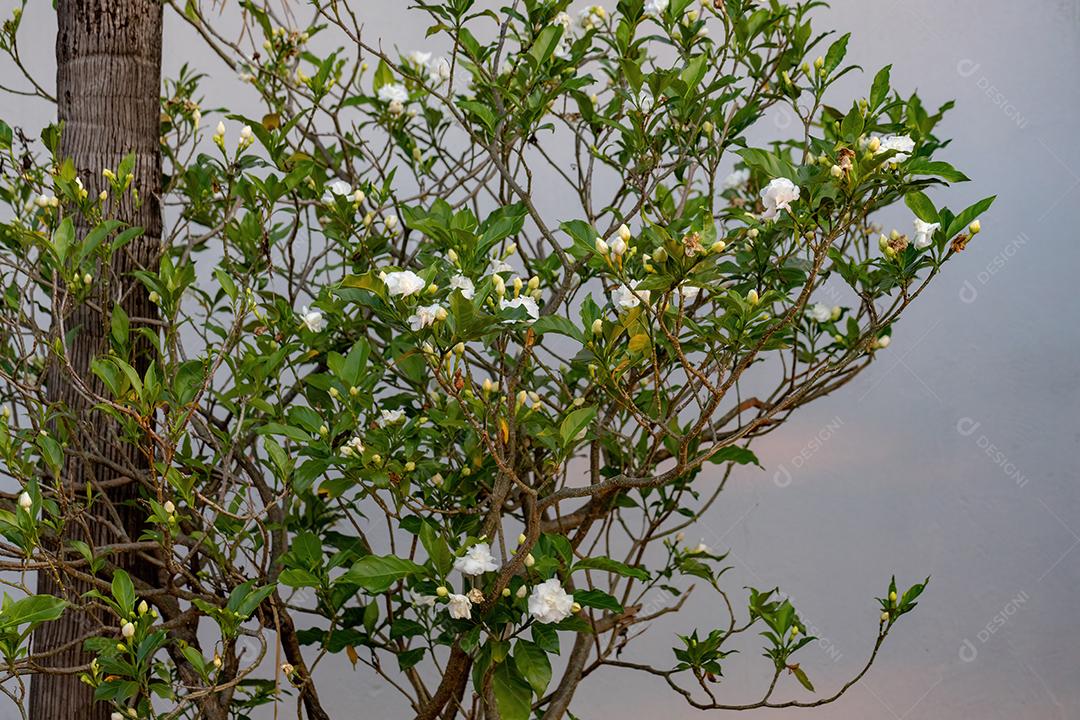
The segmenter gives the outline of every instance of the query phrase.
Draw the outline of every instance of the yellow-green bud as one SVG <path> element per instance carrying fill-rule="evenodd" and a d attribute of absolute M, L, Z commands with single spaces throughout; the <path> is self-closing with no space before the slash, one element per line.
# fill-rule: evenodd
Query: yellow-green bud
<path fill-rule="evenodd" d="M 436 590 L 436 595 L 439 597 L 446 597 L 449 593 L 448 589 L 444 586 L 439 586 Z"/>

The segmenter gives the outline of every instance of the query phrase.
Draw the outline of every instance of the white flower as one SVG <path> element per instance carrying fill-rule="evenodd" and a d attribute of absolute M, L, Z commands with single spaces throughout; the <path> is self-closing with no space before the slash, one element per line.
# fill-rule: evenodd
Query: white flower
<path fill-rule="evenodd" d="M 393 410 L 381 410 L 381 424 L 386 425 L 394 424 L 403 420 L 404 420 L 405 414 L 403 410 L 399 409 Z"/>
<path fill-rule="evenodd" d="M 914 238 L 914 248 L 921 250 L 930 247 L 933 243 L 933 237 L 937 230 L 941 228 L 940 223 L 927 223 L 918 218 L 914 220 L 915 235 Z"/>
<path fill-rule="evenodd" d="M 637 282 L 634 290 L 626 285 L 620 284 L 612 294 L 613 301 L 619 306 L 626 309 L 631 309 L 637 307 L 643 299 L 648 304 L 650 297 L 650 290 L 636 290 Z"/>
<path fill-rule="evenodd" d="M 553 21 L 557 24 L 562 25 L 565 31 L 569 31 L 571 29 L 573 22 L 569 14 L 565 12 L 559 12 Z"/>
<path fill-rule="evenodd" d="M 29 511 L 32 506 L 32 498 L 28 493 L 24 491 L 19 495 L 18 500 L 18 504 L 21 509 Z"/>
<path fill-rule="evenodd" d="M 818 323 L 824 323 L 831 320 L 832 314 L 831 309 L 822 304 L 819 303 L 812 306 L 809 311 L 809 315 Z"/>
<path fill-rule="evenodd" d="M 429 52 L 423 52 L 418 50 L 414 50 L 408 55 L 407 59 L 416 66 L 423 66 L 427 65 L 433 54 Z"/>
<path fill-rule="evenodd" d="M 506 309 L 524 307 L 530 321 L 536 321 L 539 317 L 539 308 L 536 300 L 527 296 L 521 296 L 513 299 L 505 299 L 500 300 L 500 309 Z"/>
<path fill-rule="evenodd" d="M 309 310 L 307 306 L 303 306 L 300 314 L 301 320 L 301 324 L 306 328 L 312 332 L 318 333 L 325 327 L 325 321 L 322 313 L 316 310 Z"/>
<path fill-rule="evenodd" d="M 423 328 L 433 325 L 439 317 L 441 308 L 438 304 L 432 304 L 430 305 L 417 307 L 416 311 L 413 315 L 409 317 L 410 328 L 414 331 L 418 331 Z"/>
<path fill-rule="evenodd" d="M 475 292 L 475 287 L 472 280 L 462 275 L 458 274 L 451 278 L 449 288 L 459 290 L 465 299 L 473 299 Z"/>
<path fill-rule="evenodd" d="M 647 114 L 654 108 L 655 101 L 651 93 L 644 89 L 642 89 L 637 95 L 635 99 L 638 106 L 641 112 Z"/>
<path fill-rule="evenodd" d="M 528 609 L 531 615 L 540 622 L 545 624 L 560 622 L 571 614 L 573 603 L 573 596 L 566 593 L 557 578 L 551 578 L 533 588 L 528 600 Z"/>
<path fill-rule="evenodd" d="M 353 194 L 353 188 L 347 183 L 341 180 L 336 180 L 327 187 L 329 194 L 340 196 L 348 196 Z"/>
<path fill-rule="evenodd" d="M 656 17 L 662 16 L 669 4 L 669 0 L 649 0 L 645 4 L 644 11 L 646 15 L 650 15 Z"/>
<path fill-rule="evenodd" d="M 469 619 L 471 615 L 471 607 L 472 603 L 466 595 L 451 593 L 448 597 L 448 601 L 447 609 L 452 619 Z"/>
<path fill-rule="evenodd" d="M 439 83 L 449 80 L 451 73 L 451 66 L 449 62 L 446 58 L 440 57 L 432 61 L 428 67 L 428 76 L 430 80 Z"/>
<path fill-rule="evenodd" d="M 741 188 L 747 184 L 751 176 L 750 169 L 735 169 L 727 176 L 723 182 L 723 187 L 727 190 Z"/>
<path fill-rule="evenodd" d="M 703 542 L 699 542 L 699 543 L 696 547 L 688 549 L 687 552 L 689 554 L 712 554 L 711 548 Z"/>
<path fill-rule="evenodd" d="M 468 549 L 465 555 L 456 559 L 453 568 L 468 576 L 478 576 L 498 569 L 498 565 L 490 551 L 490 545 L 486 543 L 477 543 Z"/>
<path fill-rule="evenodd" d="M 122 626 L 121 631 L 122 636 L 126 639 L 129 639 L 133 637 L 135 633 L 135 626 L 131 622 L 127 622 Z"/>
<path fill-rule="evenodd" d="M 907 160 L 914 149 L 915 143 L 909 136 L 903 135 L 890 135 L 880 139 L 880 145 L 875 154 L 879 154 L 890 150 L 897 151 L 895 155 L 889 160 L 893 163 L 901 163 Z"/>
<path fill-rule="evenodd" d="M 390 294 L 395 296 L 406 297 L 419 293 L 426 287 L 426 282 L 414 272 L 406 270 L 387 273 L 384 279 L 384 281 Z"/>
<path fill-rule="evenodd" d="M 487 270 L 487 274 L 495 274 L 507 272 L 513 272 L 513 267 L 503 259 L 493 258 L 491 261 Z"/>
<path fill-rule="evenodd" d="M 362 440 L 359 436 L 355 436 L 340 448 L 340 454 L 344 457 L 361 456 L 364 451 L 364 446 Z"/>
<path fill-rule="evenodd" d="M 762 217 L 768 220 L 776 218 L 779 212 L 790 209 L 790 204 L 800 197 L 800 188 L 787 178 L 775 178 L 761 191 L 761 198 L 765 208 Z"/>
<path fill-rule="evenodd" d="M 397 83 L 391 83 L 381 86 L 377 92 L 377 96 L 380 101 L 387 103 L 394 103 L 403 104 L 408 101 L 408 92 L 404 85 Z"/>
<path fill-rule="evenodd" d="M 601 6 L 597 5 L 592 5 L 582 10 L 579 14 L 579 23 L 581 27 L 587 30 L 601 27 L 607 11 Z"/>

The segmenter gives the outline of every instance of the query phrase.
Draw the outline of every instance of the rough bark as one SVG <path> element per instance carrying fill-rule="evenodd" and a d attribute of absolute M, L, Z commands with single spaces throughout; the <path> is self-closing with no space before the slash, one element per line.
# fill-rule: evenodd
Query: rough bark
<path fill-rule="evenodd" d="M 62 125 L 60 157 L 71 159 L 91 197 L 105 189 L 102 168 L 116 169 L 125 155 L 135 152 L 133 188 L 138 195 L 109 193 L 118 218 L 145 229 L 145 234 L 115 255 L 110 266 L 98 268 L 90 302 L 68 303 L 61 288 L 53 299 L 53 332 L 66 331 L 66 363 L 53 358 L 44 378 L 56 426 L 67 426 L 68 451 L 61 481 L 49 491 L 63 504 L 67 498 L 76 517 L 51 544 L 59 552 L 69 539 L 78 538 L 94 546 L 137 539 L 139 532 L 138 481 L 148 461 L 136 445 L 116 442 L 120 432 L 113 421 L 93 410 L 72 375 L 98 391 L 102 389 L 89 370 L 91 359 L 108 349 L 109 313 L 118 300 L 131 318 L 132 339 L 138 327 L 157 315 L 142 286 L 132 276 L 132 270 L 153 266 L 159 249 L 162 223 L 160 209 L 161 156 L 159 147 L 162 4 L 154 0 L 59 0 L 57 7 L 58 29 L 56 44 L 58 118 Z M 36 675 L 31 682 L 30 720 L 107 720 L 112 709 L 105 703 L 93 703 L 93 690 L 72 673 Z M 53 653 L 45 664 L 51 668 L 77 668 L 91 661 L 83 651 L 81 639 L 103 622 L 114 625 L 115 619 L 100 618 L 76 608 L 40 628 L 33 637 L 34 653 Z M 59 567 L 38 573 L 38 590 L 78 602 L 88 586 Z M 109 558 L 135 576 L 153 580 L 153 567 L 133 555 Z M 90 508 L 78 509 L 77 503 L 99 483 L 110 483 Z M 136 347 L 130 360 L 140 373 L 146 367 L 145 345 Z M 78 236 L 88 231 L 85 219 L 74 217 Z"/>

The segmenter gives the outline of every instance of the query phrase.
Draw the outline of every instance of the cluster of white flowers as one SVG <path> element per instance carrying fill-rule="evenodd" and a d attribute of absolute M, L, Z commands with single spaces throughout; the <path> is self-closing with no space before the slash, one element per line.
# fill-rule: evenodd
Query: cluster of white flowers
<path fill-rule="evenodd" d="M 774 178 L 761 192 L 761 199 L 765 209 L 761 218 L 768 220 L 774 220 L 782 211 L 790 210 L 790 204 L 800 198 L 800 188 L 787 178 Z"/>
<path fill-rule="evenodd" d="M 489 543 L 481 542 L 470 547 L 465 554 L 455 560 L 453 567 L 464 575 L 473 577 L 497 570 L 498 565 L 491 552 Z"/>

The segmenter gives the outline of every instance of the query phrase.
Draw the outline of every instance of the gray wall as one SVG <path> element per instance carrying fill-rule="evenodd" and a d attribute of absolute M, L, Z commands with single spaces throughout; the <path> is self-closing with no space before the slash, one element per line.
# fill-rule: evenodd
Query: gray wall
<path fill-rule="evenodd" d="M 1072 77 L 1079 62 L 1080 0 L 836 0 L 832 9 L 820 11 L 818 26 L 854 31 L 848 56 L 871 72 L 890 62 L 896 87 L 918 89 L 931 108 L 952 97 L 959 101 L 942 133 L 957 138 L 945 156 L 975 180 L 949 191 L 948 203 L 955 208 L 994 192 L 1000 196 L 980 235 L 909 312 L 886 353 L 854 384 L 804 410 L 782 432 L 766 437 L 756 448 L 767 470 L 745 470 L 734 477 L 718 506 L 690 538 L 733 553 L 730 587 L 783 585 L 821 642 L 802 651 L 801 662 L 820 690 L 831 691 L 861 667 L 877 629 L 874 595 L 881 595 L 892 571 L 905 583 L 934 576 L 920 607 L 900 624 L 868 677 L 835 706 L 803 712 L 807 718 L 1072 718 L 1080 716 L 1080 622 L 1073 611 L 1080 586 L 1080 490 L 1077 486 L 1080 395 L 1077 390 L 1078 306 L 1073 281 L 1080 257 L 1076 231 L 1080 198 L 1080 148 L 1074 136 L 1080 105 L 1080 84 Z M 649 677 L 604 670 L 582 689 L 575 711 L 582 718 L 618 713 L 630 718 L 698 716 Z M 342 661 L 326 668 L 322 692 L 337 717 L 405 715 L 391 691 Z M 720 624 L 720 606 L 700 590 L 684 613 L 656 624 L 623 658 L 670 662 L 670 634 Z M 202 52 L 186 29 L 173 22 L 166 43 L 166 70 L 172 74 L 185 59 L 216 74 L 206 89 L 210 106 L 236 94 L 232 76 Z M 404 2 L 358 2 L 369 29 L 405 50 L 423 46 L 424 21 L 403 21 Z M 730 661 L 721 696 L 734 701 L 753 699 L 769 667 L 753 646 Z M 27 60 L 49 78 L 53 17 L 44 0 L 34 0 L 27 16 L 35 32 Z M 47 108 L 5 97 L 0 114 L 8 122 L 38 126 L 50 115 Z M 864 95 L 869 76 L 848 77 L 844 90 Z M 781 696 L 806 697 L 795 682 L 786 678 Z M 759 711 L 760 718 L 780 717 L 779 711 Z M 0 11 L 7 16 L 13 3 L 1 0 Z"/>

